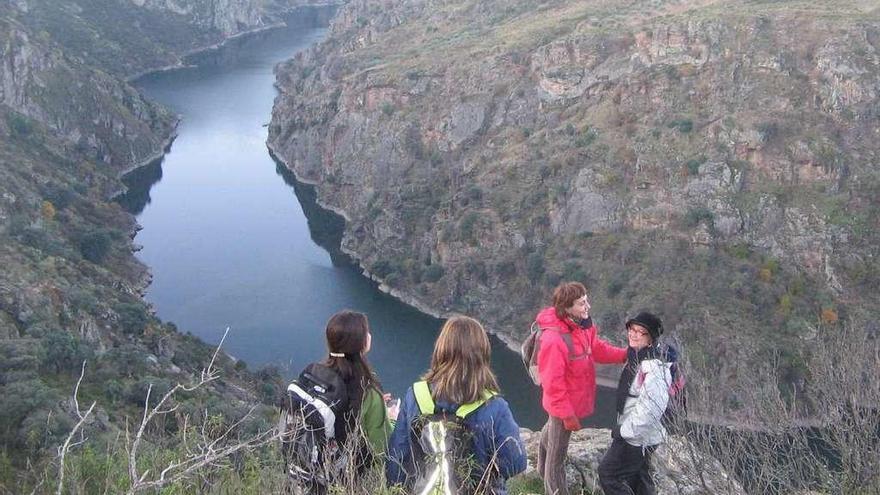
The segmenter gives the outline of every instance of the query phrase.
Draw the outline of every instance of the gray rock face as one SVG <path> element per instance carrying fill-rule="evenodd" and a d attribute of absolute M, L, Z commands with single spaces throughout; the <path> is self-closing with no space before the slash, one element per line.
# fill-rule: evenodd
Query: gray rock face
<path fill-rule="evenodd" d="M 3 48 L 0 54 L 0 97 L 4 104 L 26 117 L 40 122 L 65 139 L 71 146 L 80 149 L 90 149 L 95 159 L 111 164 L 121 171 L 148 158 L 162 148 L 162 144 L 172 128 L 172 117 L 166 111 L 147 101 L 133 88 L 105 73 L 73 62 L 49 41 L 37 41 L 12 20 L 0 20 L 8 29 L 3 30 L 0 40 Z"/>
<path fill-rule="evenodd" d="M 591 233 L 606 233 L 622 226 L 623 222 L 621 217 L 622 203 L 618 197 L 607 197 L 610 193 L 602 187 L 602 180 L 593 170 L 583 167 L 572 185 L 572 190 L 569 197 L 558 212 L 550 211 L 551 225 L 553 232 L 557 234 L 590 232 Z"/>
<path fill-rule="evenodd" d="M 130 0 L 135 6 L 170 13 L 187 18 L 188 23 L 203 28 L 216 30 L 226 36 L 263 25 L 266 12 L 264 4 L 253 0 L 189 0 L 185 1 L 165 0 Z"/>

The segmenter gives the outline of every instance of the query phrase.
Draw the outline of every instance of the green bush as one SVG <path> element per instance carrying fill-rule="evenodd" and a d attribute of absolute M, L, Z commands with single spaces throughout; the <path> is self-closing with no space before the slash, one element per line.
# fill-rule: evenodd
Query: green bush
<path fill-rule="evenodd" d="M 390 261 L 382 259 L 373 264 L 371 268 L 372 273 L 376 276 L 383 279 L 389 275 L 393 270 L 394 272 L 394 267 Z"/>
<path fill-rule="evenodd" d="M 593 129 L 588 127 L 576 140 L 575 144 L 579 147 L 586 147 L 592 144 L 598 137 L 598 133 Z"/>
<path fill-rule="evenodd" d="M 464 241 L 470 241 L 475 240 L 476 234 L 476 227 L 480 216 L 475 212 L 468 212 L 462 219 L 459 225 L 459 229 L 460 239 Z"/>
<path fill-rule="evenodd" d="M 143 304 L 139 303 L 118 303 L 114 308 L 119 317 L 118 323 L 120 328 L 124 333 L 137 335 L 142 334 L 147 324 L 151 318 Z"/>
<path fill-rule="evenodd" d="M 98 264 L 102 263 L 106 258 L 110 251 L 112 244 L 112 238 L 110 234 L 104 230 L 90 232 L 82 236 L 79 243 L 80 252 L 85 259 L 93 263 Z"/>
<path fill-rule="evenodd" d="M 699 174 L 699 169 L 702 164 L 706 162 L 706 158 L 701 156 L 701 157 L 691 159 L 686 162 L 686 166 L 688 175 L 695 176 Z"/>
<path fill-rule="evenodd" d="M 444 275 L 444 271 L 443 267 L 437 264 L 432 264 L 427 267 L 424 271 L 424 279 L 431 283 L 437 282 Z"/>
<path fill-rule="evenodd" d="M 711 228 L 714 224 L 714 215 L 712 211 L 705 207 L 690 207 L 685 214 L 685 224 L 689 227 L 693 228 L 704 222 Z"/>
<path fill-rule="evenodd" d="M 545 271 L 543 254 L 537 253 L 532 253 L 527 257 L 526 264 L 526 273 L 529 279 L 533 282 L 538 281 Z"/>
<path fill-rule="evenodd" d="M 25 419 L 30 415 L 39 414 L 44 424 L 46 422 L 47 411 L 61 399 L 56 392 L 48 388 L 39 379 L 32 379 L 12 382 L 0 387 L 0 395 L 3 399 L 0 404 L 0 443 L 7 445 L 17 445 L 24 448 L 29 442 L 32 446 L 37 439 L 29 438 L 27 431 L 20 428 Z"/>
<path fill-rule="evenodd" d="M 35 127 L 34 123 L 29 118 L 17 113 L 13 113 L 7 117 L 7 122 L 13 135 L 14 136 L 23 138 L 29 136 L 34 131 Z"/>
<path fill-rule="evenodd" d="M 672 128 L 676 128 L 679 132 L 684 133 L 690 133 L 693 129 L 693 121 L 690 119 L 677 119 L 670 121 L 667 125 L 667 127 Z"/>
<path fill-rule="evenodd" d="M 82 362 L 88 358 L 90 354 L 89 349 L 85 346 L 81 345 L 80 341 L 67 332 L 58 330 L 51 333 L 43 340 L 43 352 L 41 358 L 41 367 L 56 373 L 78 373 L 81 368 Z"/>

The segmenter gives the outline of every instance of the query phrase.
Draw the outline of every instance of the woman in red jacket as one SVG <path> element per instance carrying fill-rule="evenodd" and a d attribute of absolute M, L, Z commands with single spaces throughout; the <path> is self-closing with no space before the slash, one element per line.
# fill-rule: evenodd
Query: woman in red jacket
<path fill-rule="evenodd" d="M 595 363 L 624 363 L 626 359 L 626 349 L 613 346 L 598 337 L 597 328 L 589 317 L 590 306 L 585 286 L 577 282 L 567 282 L 558 286 L 553 293 L 553 305 L 542 310 L 535 319 L 542 330 L 538 359 L 538 367 L 542 389 L 542 405 L 549 416 L 548 421 L 542 430 L 538 458 L 538 470 L 544 481 L 545 493 L 549 495 L 568 495 L 564 464 L 571 433 L 581 428 L 580 419 L 593 414 L 596 391 Z"/>

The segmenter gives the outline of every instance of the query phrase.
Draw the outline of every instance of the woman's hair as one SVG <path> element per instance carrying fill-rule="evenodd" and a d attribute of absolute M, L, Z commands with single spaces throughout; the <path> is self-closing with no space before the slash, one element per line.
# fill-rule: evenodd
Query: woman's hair
<path fill-rule="evenodd" d="M 369 387 L 374 387 L 381 390 L 381 386 L 373 370 L 364 357 L 362 353 L 366 345 L 368 335 L 370 331 L 367 317 L 362 313 L 347 310 L 343 310 L 333 315 L 328 321 L 326 327 L 326 338 L 329 354 L 344 354 L 344 357 L 329 355 L 325 364 L 339 373 L 348 388 L 350 403 L 353 410 L 359 411 L 364 391 Z"/>
<path fill-rule="evenodd" d="M 488 337 L 483 327 L 477 320 L 464 316 L 454 316 L 445 323 L 436 342 L 432 356 L 430 369 L 423 378 L 432 385 L 432 394 L 435 399 L 448 401 L 459 405 L 474 402 L 482 397 L 484 391 L 500 392 L 497 380 L 490 367 L 490 356 L 491 350 Z"/>
<path fill-rule="evenodd" d="M 563 319 L 569 316 L 567 310 L 573 306 L 574 302 L 588 294 L 585 286 L 578 282 L 564 282 L 555 288 L 552 297 L 552 303 L 558 318 Z"/>

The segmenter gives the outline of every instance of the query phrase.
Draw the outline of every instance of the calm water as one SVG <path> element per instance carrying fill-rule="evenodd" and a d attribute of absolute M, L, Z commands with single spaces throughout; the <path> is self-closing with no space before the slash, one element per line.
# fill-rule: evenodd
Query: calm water
<path fill-rule="evenodd" d="M 275 94 L 273 66 L 322 38 L 330 11 L 320 9 L 301 12 L 289 27 L 238 40 L 218 53 L 202 58 L 197 68 L 154 74 L 137 82 L 144 93 L 180 113 L 179 135 L 163 161 L 141 169 L 125 178 L 131 189 L 120 201 L 137 216 L 143 228 L 134 241 L 144 247 L 137 256 L 150 267 L 154 278 L 146 296 L 161 318 L 214 344 L 228 325 L 232 329 L 224 349 L 255 368 L 269 364 L 279 366 L 290 376 L 325 354 L 323 327 L 331 313 L 346 307 L 367 313 L 373 330 L 373 348 L 369 356 L 387 391 L 399 396 L 425 370 L 441 321 L 424 315 L 382 293 L 353 266 L 331 251 L 338 246 L 340 219 L 315 206 L 313 189 L 297 183 L 271 159 L 264 142 Z M 519 423 L 537 429 L 547 419 L 540 407 L 539 390 L 530 384 L 517 355 L 493 338 L 493 366 Z M 612 393 L 602 390 L 592 425 L 608 426 L 613 416 Z"/>

